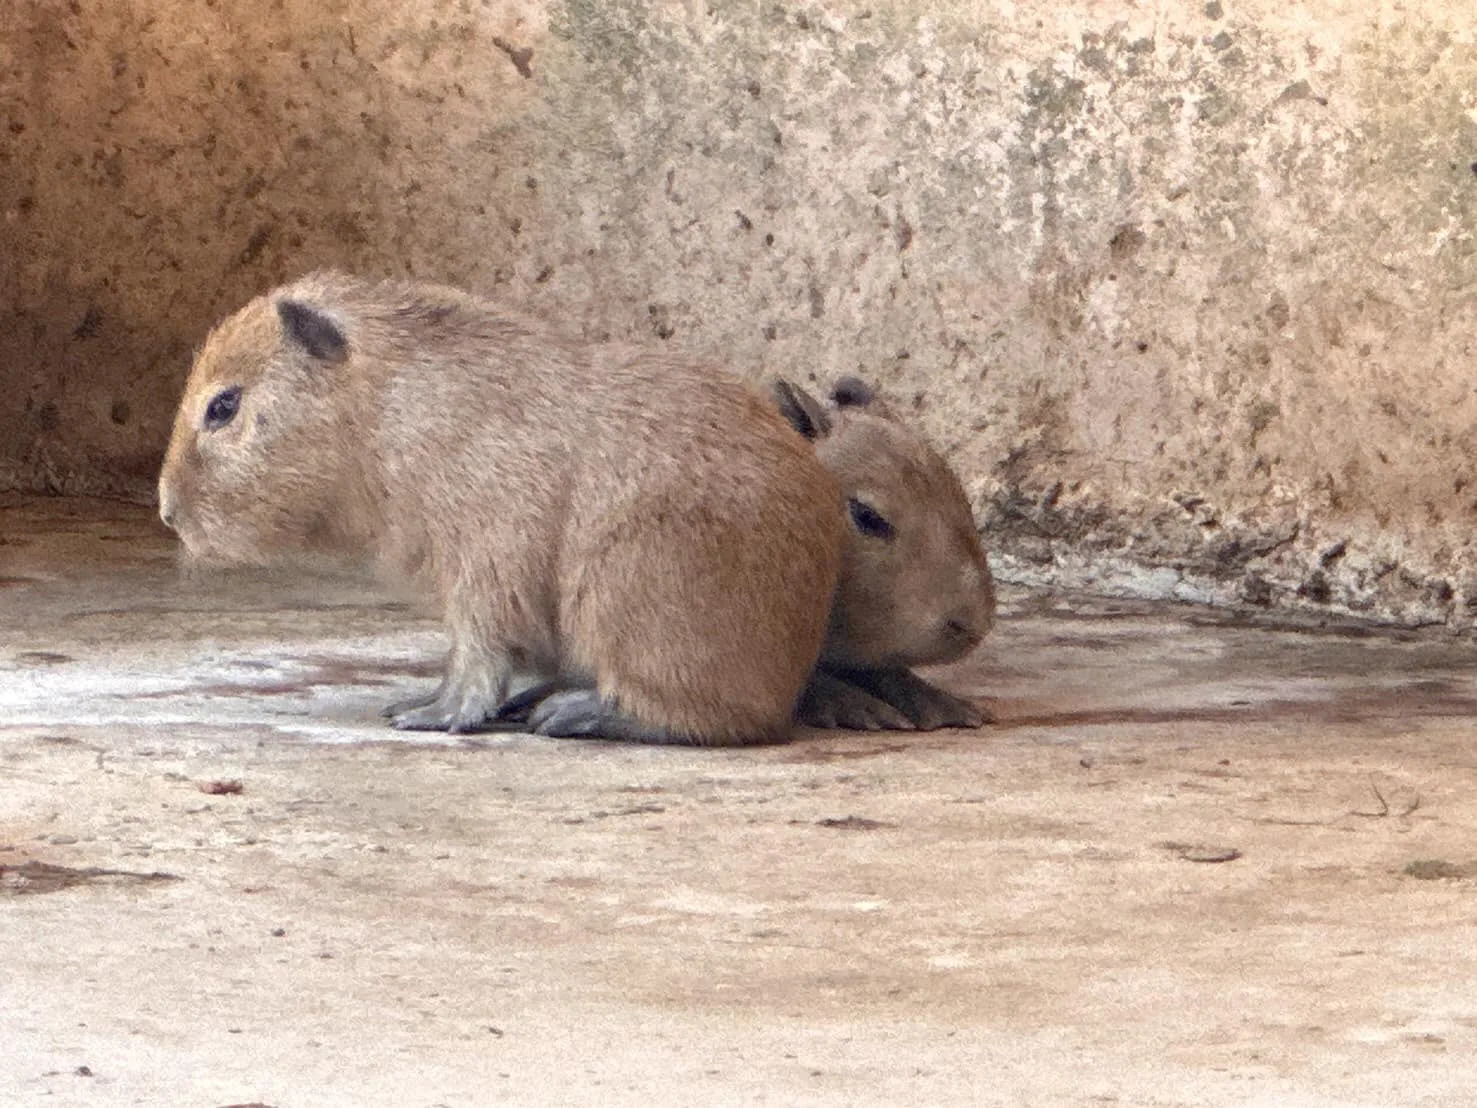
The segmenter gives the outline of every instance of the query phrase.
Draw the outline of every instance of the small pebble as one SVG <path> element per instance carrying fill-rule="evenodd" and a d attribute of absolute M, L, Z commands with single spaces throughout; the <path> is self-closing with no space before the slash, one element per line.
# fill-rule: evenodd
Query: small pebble
<path fill-rule="evenodd" d="M 1236 860 L 1243 856 L 1238 848 L 1201 844 L 1190 844 L 1171 842 L 1161 844 L 1166 849 L 1172 851 L 1186 861 L 1201 863 L 1222 863 Z"/>

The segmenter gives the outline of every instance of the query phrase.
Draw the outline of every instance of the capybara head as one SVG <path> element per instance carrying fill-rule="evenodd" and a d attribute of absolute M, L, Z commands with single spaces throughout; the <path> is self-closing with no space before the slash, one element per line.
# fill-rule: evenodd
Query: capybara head
<path fill-rule="evenodd" d="M 160 517 L 179 534 L 190 557 L 208 562 L 262 564 L 292 552 L 324 548 L 347 492 L 344 456 L 354 438 L 354 414 L 343 384 L 352 350 L 344 325 L 328 311 L 290 295 L 256 299 L 213 329 L 194 358 L 158 483 Z M 312 281 L 295 285 L 311 297 Z"/>
<path fill-rule="evenodd" d="M 838 479 L 845 495 L 848 526 L 841 577 L 822 660 L 838 666 L 864 668 L 937 664 L 956 660 L 969 653 L 992 627 L 996 608 L 993 581 L 969 505 L 959 479 L 941 455 L 921 435 L 888 413 L 865 382 L 850 376 L 837 383 L 826 407 L 790 382 L 777 381 L 773 391 L 780 410 L 800 433 L 814 442 L 819 459 Z"/>

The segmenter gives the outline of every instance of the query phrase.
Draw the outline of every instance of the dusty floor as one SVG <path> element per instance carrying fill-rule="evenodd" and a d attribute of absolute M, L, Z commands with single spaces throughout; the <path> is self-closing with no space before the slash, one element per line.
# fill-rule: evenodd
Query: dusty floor
<path fill-rule="evenodd" d="M 339 583 L 179 580 L 170 543 L 144 511 L 86 502 L 0 502 L 0 1104 L 23 1105 L 877 1104 L 1364 1105 L 1471 1104 L 1477 1081 L 1477 648 L 1437 635 L 1353 635 L 1243 627 L 1203 611 L 1014 596 L 995 641 L 945 683 L 990 698 L 1000 722 L 975 734 L 806 734 L 789 746 L 736 752 L 635 748 L 504 735 L 461 740 L 405 738 L 384 727 L 377 707 L 432 680 L 440 642 L 434 627 Z"/>

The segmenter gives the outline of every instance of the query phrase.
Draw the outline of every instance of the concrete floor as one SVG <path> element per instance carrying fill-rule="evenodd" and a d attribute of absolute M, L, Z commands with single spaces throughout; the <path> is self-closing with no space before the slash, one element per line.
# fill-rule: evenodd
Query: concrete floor
<path fill-rule="evenodd" d="M 1444 636 L 1260 629 L 1202 610 L 1013 595 L 990 646 L 942 680 L 992 701 L 999 722 L 975 734 L 804 734 L 790 746 L 740 751 L 637 748 L 506 735 L 456 739 L 400 736 L 377 717 L 380 704 L 432 681 L 441 641 L 434 626 L 345 582 L 179 579 L 170 542 L 146 512 L 104 503 L 0 500 L 0 1089 L 3 1105 L 915 1105 L 1470 1105 L 1477 1077 L 1477 649 Z"/>

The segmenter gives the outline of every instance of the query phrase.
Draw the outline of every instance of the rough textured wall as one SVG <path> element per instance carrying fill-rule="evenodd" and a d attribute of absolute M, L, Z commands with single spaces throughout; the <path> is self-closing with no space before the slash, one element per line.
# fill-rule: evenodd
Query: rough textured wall
<path fill-rule="evenodd" d="M 1409 620 L 1471 621 L 1477 609 L 1474 336 L 1477 265 L 1477 3 L 1062 0 L 843 3 L 423 0 L 6 0 L 0 21 L 0 485 L 147 494 L 191 348 L 213 319 L 271 283 L 321 263 L 451 280 L 500 293 L 594 336 L 640 336 L 721 357 L 741 373 L 784 372 L 821 381 L 860 370 L 917 417 L 962 470 L 1006 576 L 1262 604 L 1325 605 Z"/>

